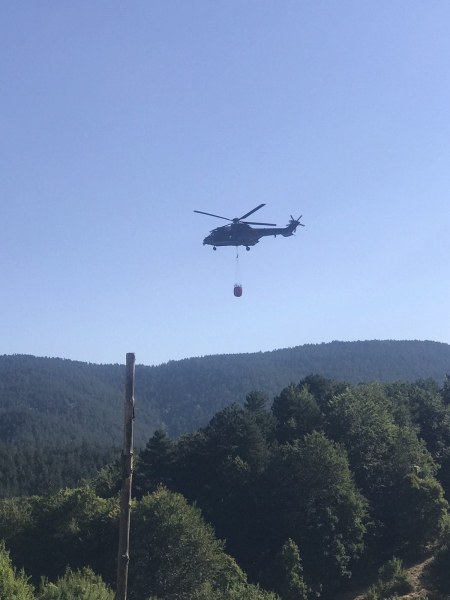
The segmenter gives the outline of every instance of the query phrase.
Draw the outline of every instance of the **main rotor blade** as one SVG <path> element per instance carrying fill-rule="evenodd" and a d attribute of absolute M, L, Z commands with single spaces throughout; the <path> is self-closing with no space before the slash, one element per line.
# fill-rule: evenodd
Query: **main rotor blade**
<path fill-rule="evenodd" d="M 239 221 L 241 221 L 249 216 L 264 206 L 265 206 L 264 202 L 263 204 L 261 204 L 247 213 L 241 217 L 240 216 Z"/>
<path fill-rule="evenodd" d="M 246 221 L 240 221 L 238 222 L 243 223 L 251 225 L 256 225 L 271 226 L 276 227 L 276 224 L 270 223 L 251 222 Z"/>
<path fill-rule="evenodd" d="M 222 216 L 221 216 L 210 213 L 209 213 L 202 211 L 194 210 L 195 213 L 198 213 L 206 215 L 211 216 L 229 221 L 231 221 L 233 220 Z"/>

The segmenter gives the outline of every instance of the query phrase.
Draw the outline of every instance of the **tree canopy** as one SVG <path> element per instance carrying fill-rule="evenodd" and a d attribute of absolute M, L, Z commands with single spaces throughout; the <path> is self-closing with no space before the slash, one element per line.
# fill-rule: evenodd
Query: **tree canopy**
<path fill-rule="evenodd" d="M 162 428 L 154 431 L 138 456 L 134 475 L 129 600 L 207 600 L 309 600 L 313 597 L 331 598 L 351 580 L 396 558 L 407 560 L 419 558 L 437 544 L 448 545 L 449 417 L 446 387 L 430 381 L 354 384 L 332 381 L 316 375 L 285 386 L 269 404 L 266 394 L 256 391 L 218 411 L 204 427 L 172 439 Z M 67 600 L 77 585 L 98 590 L 99 600 L 106 600 L 114 587 L 119 508 L 120 466 L 115 462 L 102 469 L 96 477 L 73 488 L 50 490 L 45 495 L 8 498 L 0 501 L 0 539 L 5 540 L 0 562 L 10 589 L 17 587 L 26 599 Z M 39 587 L 41 576 L 47 580 Z"/>

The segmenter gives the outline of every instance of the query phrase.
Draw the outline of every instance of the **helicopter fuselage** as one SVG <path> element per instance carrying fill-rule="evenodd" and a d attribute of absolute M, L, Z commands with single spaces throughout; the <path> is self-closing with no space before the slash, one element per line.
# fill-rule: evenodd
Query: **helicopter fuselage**
<path fill-rule="evenodd" d="M 280 235 L 288 237 L 294 234 L 298 226 L 304 226 L 300 222 L 301 216 L 296 220 L 292 216 L 287 226 L 283 228 L 279 228 L 274 223 L 247 221 L 243 221 L 251 215 L 266 205 L 260 204 L 242 216 L 238 217 L 232 219 L 204 211 L 194 210 L 194 212 L 230 221 L 230 224 L 213 229 L 208 236 L 204 238 L 203 244 L 213 246 L 214 251 L 219 246 L 245 246 L 248 251 L 251 246 L 256 245 L 262 237 L 274 235 L 275 236 Z M 257 228 L 251 227 L 251 225 L 266 226 Z"/>
<path fill-rule="evenodd" d="M 213 248 L 225 246 L 244 246 L 249 250 L 251 246 L 256 245 L 262 237 L 274 235 L 274 236 L 281 235 L 285 237 L 292 236 L 299 223 L 295 220 L 291 220 L 289 224 L 283 228 L 276 227 L 266 228 L 254 228 L 247 224 L 243 223 L 233 223 L 219 227 L 211 231 L 209 235 L 203 240 L 203 244 L 213 246 Z"/>

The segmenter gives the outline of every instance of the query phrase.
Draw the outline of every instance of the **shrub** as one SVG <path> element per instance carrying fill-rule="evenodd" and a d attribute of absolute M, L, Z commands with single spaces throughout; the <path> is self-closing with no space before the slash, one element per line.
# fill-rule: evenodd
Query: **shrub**
<path fill-rule="evenodd" d="M 394 600 L 400 595 L 404 595 L 412 591 L 413 587 L 409 579 L 407 571 L 404 569 L 402 561 L 395 557 L 386 563 L 379 569 L 378 578 L 375 584 L 369 590 L 363 600 Z"/>
<path fill-rule="evenodd" d="M 450 561 L 450 548 L 448 544 L 446 544 L 437 551 L 428 569 L 428 575 L 434 588 L 441 593 L 446 595 L 450 595 L 450 571 L 449 567 Z"/>
<path fill-rule="evenodd" d="M 39 600 L 113 600 L 114 596 L 113 592 L 106 586 L 102 579 L 98 576 L 89 568 L 85 568 L 80 571 L 75 572 L 68 568 L 65 574 L 54 583 L 46 581 L 43 582 L 39 596 Z"/>
<path fill-rule="evenodd" d="M 0 542 L 0 600 L 34 600 L 33 588 L 29 585 L 28 580 L 23 571 L 17 572 L 13 566 L 8 553 L 5 548 L 4 542 Z"/>
<path fill-rule="evenodd" d="M 395 557 L 383 565 L 379 571 L 379 580 L 382 589 L 387 594 L 391 596 L 394 594 L 404 595 L 411 591 L 413 587 L 409 579 L 407 571 L 404 568 L 401 559 Z"/>

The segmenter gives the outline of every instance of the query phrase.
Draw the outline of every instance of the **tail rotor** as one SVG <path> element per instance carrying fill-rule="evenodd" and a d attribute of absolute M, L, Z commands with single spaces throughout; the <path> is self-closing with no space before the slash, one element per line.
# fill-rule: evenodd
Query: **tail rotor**
<path fill-rule="evenodd" d="M 294 226 L 293 228 L 293 232 L 295 232 L 297 227 L 300 226 L 305 226 L 304 224 L 300 222 L 302 215 L 300 215 L 296 220 L 291 214 L 290 216 L 290 221 L 289 225 Z"/>

